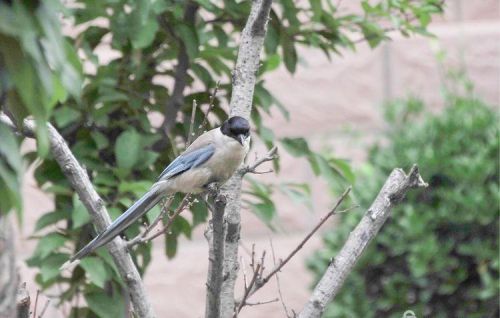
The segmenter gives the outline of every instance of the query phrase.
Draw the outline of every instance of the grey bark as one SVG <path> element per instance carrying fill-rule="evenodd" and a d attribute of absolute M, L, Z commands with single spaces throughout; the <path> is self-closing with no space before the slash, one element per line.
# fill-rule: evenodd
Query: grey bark
<path fill-rule="evenodd" d="M 205 317 L 214 318 L 220 317 L 221 290 L 223 279 L 224 242 L 225 225 L 224 222 L 224 215 L 226 200 L 224 196 L 220 195 L 215 199 L 211 223 L 211 229 L 209 228 L 206 232 L 206 237 L 209 243 L 209 265 L 207 277 L 206 309 L 205 313 Z"/>
<path fill-rule="evenodd" d="M 237 115 L 249 119 L 252 107 L 252 103 L 256 78 L 260 60 L 260 54 L 262 50 L 272 0 L 253 0 L 250 14 L 242 34 L 236 65 L 232 77 L 232 92 L 230 104 L 230 116 Z M 221 298 L 220 317 L 228 318 L 233 316 L 235 307 L 234 287 L 239 269 L 238 254 L 238 249 L 240 234 L 240 218 L 242 173 L 237 173 L 222 187 L 222 194 L 226 197 L 227 201 L 225 216 L 227 227 L 224 248 L 224 279 L 221 290 Z"/>
<path fill-rule="evenodd" d="M 31 303 L 29 294 L 26 288 L 26 283 L 23 283 L 19 288 L 17 292 L 17 298 L 16 302 L 17 312 L 17 318 L 30 318 L 30 305 Z"/>
<path fill-rule="evenodd" d="M 15 254 L 13 238 L 13 231 L 8 216 L 4 215 L 0 215 L 0 318 L 10 318 L 16 316 L 16 306 L 17 280 L 17 273 L 15 263 Z"/>
<path fill-rule="evenodd" d="M 98 232 L 104 231 L 111 222 L 109 215 L 103 201 L 95 190 L 86 172 L 78 162 L 71 151 L 63 138 L 52 125 L 48 124 L 48 128 L 51 153 L 82 202 L 91 216 L 94 224 Z M 155 317 L 150 301 L 148 299 L 145 289 L 138 271 L 133 262 L 131 257 L 128 253 L 126 244 L 122 238 L 118 236 L 106 246 L 112 257 L 122 279 L 126 284 L 131 300 L 136 315 L 142 318 L 151 318 Z M 35 124 L 33 120 L 24 120 L 23 133 L 28 136 L 34 136 Z M 15 127 L 6 115 L 0 114 L 0 120 L 12 127 Z"/>
<path fill-rule="evenodd" d="M 298 316 L 300 318 L 310 318 L 321 317 L 328 303 L 333 300 L 341 288 L 346 278 L 353 268 L 365 249 L 378 232 L 389 216 L 392 207 L 403 199 L 407 191 L 412 188 L 423 187 L 427 186 L 420 176 L 417 165 L 412 168 L 407 176 L 402 169 L 394 169 L 387 180 L 373 203 L 356 227 L 350 234 L 346 242 L 340 251 L 335 257 L 328 267 L 323 276 L 316 286 L 310 298 L 303 309 Z"/>

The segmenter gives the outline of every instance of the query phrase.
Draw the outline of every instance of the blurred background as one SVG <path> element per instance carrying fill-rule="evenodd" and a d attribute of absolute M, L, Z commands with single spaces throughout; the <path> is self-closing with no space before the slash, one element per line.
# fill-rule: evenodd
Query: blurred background
<path fill-rule="evenodd" d="M 327 224 L 280 273 L 281 292 L 288 311 L 299 311 L 309 297 L 312 286 L 377 193 L 393 167 L 408 169 L 414 162 L 419 164 L 424 179 L 431 184 L 429 189 L 411 194 L 389 221 L 345 285 L 342 293 L 326 313 L 328 317 L 356 317 L 401 316 L 405 310 L 414 310 L 418 316 L 447 317 L 498 317 L 498 179 L 498 108 L 500 101 L 500 0 L 447 0 L 442 15 L 433 16 L 427 30 L 435 36 L 389 34 L 391 39 L 373 48 L 367 43 L 357 44 L 356 51 L 340 48 L 340 54 L 329 58 L 318 48 L 297 46 L 297 65 L 294 74 L 283 62 L 273 71 L 262 76 L 266 88 L 289 112 L 288 120 L 277 106 L 259 116 L 276 140 L 304 138 L 313 151 L 348 165 L 340 174 L 329 179 L 324 172 L 315 173 L 306 157 L 294 150 L 290 143 L 280 147 L 280 173 L 250 177 L 264 184 L 279 183 L 307 185 L 293 200 L 283 191 L 267 193 L 274 201 L 274 214 L 268 220 L 248 202 L 242 211 L 241 256 L 248 262 L 251 246 L 269 251 L 271 238 L 277 258 L 284 258 L 329 209 L 337 196 L 350 183 L 354 184 L 352 201 L 362 207 Z M 190 238 L 179 234 L 175 257 L 165 256 L 166 243 L 161 239 L 154 241 L 151 252 L 153 260 L 145 270 L 144 279 L 159 317 L 200 317 L 204 313 L 207 261 L 207 246 L 203 224 L 193 229 Z M 38 242 L 32 238 L 38 219 L 54 209 L 54 195 L 41 190 L 32 165 L 23 178 L 24 222 L 17 227 L 20 274 L 33 295 L 38 287 L 40 268 L 27 266 L 23 260 L 32 258 Z M 282 302 L 244 308 L 240 317 L 286 317 Z M 277 297 L 277 286 L 273 280 L 253 297 L 252 301 L 267 301 Z M 334 1 L 339 14 L 360 11 L 358 1 Z M 104 46 L 94 51 L 100 62 L 114 60 L 115 49 Z M 255 142 L 248 161 L 265 152 L 265 140 Z M 156 79 L 158 85 L 173 86 L 167 64 L 164 79 Z M 68 313 L 53 306 L 49 307 L 50 317 L 63 317 Z M 162 117 L 153 109 L 149 118 L 153 124 L 162 122 Z M 21 145 L 24 152 L 35 150 L 34 142 L 27 140 Z M 41 299 L 57 294 L 53 286 L 42 292 Z M 241 279 L 237 283 L 237 294 L 244 292 Z M 70 23 L 63 32 L 77 34 Z M 251 192 L 253 180 L 244 186 Z M 187 92 L 196 92 L 197 84 Z"/>

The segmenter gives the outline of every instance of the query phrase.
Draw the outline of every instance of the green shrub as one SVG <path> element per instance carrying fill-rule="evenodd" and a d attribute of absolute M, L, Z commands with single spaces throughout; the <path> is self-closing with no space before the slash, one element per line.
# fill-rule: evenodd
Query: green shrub
<path fill-rule="evenodd" d="M 383 227 L 347 280 L 341 292 L 325 312 L 325 317 L 402 317 L 403 311 L 412 310 L 419 317 L 497 317 L 499 313 L 499 261 L 498 257 L 499 201 L 499 137 L 497 127 L 499 116 L 492 108 L 471 97 L 449 97 L 447 109 L 438 115 L 421 115 L 422 103 L 414 99 L 392 103 L 386 116 L 390 127 L 385 146 L 375 146 L 370 152 L 368 168 L 359 180 L 356 196 L 363 208 L 369 206 L 392 169 L 396 167 L 408 168 L 414 163 L 418 163 L 424 178 L 429 184 L 427 190 L 411 192 L 402 204 L 393 210 L 393 215 Z M 324 236 L 324 248 L 316 252 L 307 264 L 319 280 L 331 257 L 337 253 L 363 213 L 352 212 L 344 215 L 338 227 Z"/>

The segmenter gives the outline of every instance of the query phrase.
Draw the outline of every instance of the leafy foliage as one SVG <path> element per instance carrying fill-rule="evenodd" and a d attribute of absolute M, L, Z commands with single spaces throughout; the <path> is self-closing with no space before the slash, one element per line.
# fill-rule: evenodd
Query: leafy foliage
<path fill-rule="evenodd" d="M 80 63 L 73 49 L 62 36 L 56 12 L 61 6 L 56 2 L 42 2 L 37 1 L 25 2 L 20 1 L 8 2 L 1 1 L 0 6 L 0 106 L 20 125 L 25 117 L 32 115 L 37 122 L 37 138 L 39 155 L 46 156 L 48 149 L 48 141 L 45 123 L 48 119 L 51 111 L 57 102 L 62 102 L 70 95 L 78 98 L 81 86 Z M 0 124 L 0 190 L 0 214 L 5 214 L 13 208 L 18 212 L 18 217 L 21 221 L 21 209 L 20 182 L 22 175 L 22 159 L 19 152 L 18 141 L 11 130 L 5 124 Z"/>
<path fill-rule="evenodd" d="M 12 114 L 19 125 L 27 115 L 33 115 L 37 121 L 37 137 L 39 154 L 46 155 L 48 149 L 48 138 L 45 123 L 49 118 L 50 112 L 57 102 L 65 101 L 69 93 L 78 98 L 81 88 L 80 63 L 73 49 L 63 37 L 60 31 L 60 26 L 56 13 L 60 6 L 55 2 L 23 2 L 15 1 L 10 4 L 0 2 L 0 68 L 4 83 L 2 83 L 2 93 L 6 98 L 6 107 Z"/>
<path fill-rule="evenodd" d="M 405 310 L 412 309 L 417 316 L 448 317 L 492 317 L 498 315 L 499 279 L 498 237 L 499 215 L 499 138 L 497 126 L 500 115 L 491 108 L 472 96 L 462 97 L 451 94 L 448 98 L 448 107 L 439 115 L 426 115 L 420 120 L 416 119 L 423 107 L 422 102 L 414 98 L 389 104 L 387 115 L 391 127 L 387 135 L 389 143 L 386 147 L 376 146 L 370 152 L 370 165 L 360 183 L 359 200 L 366 208 L 372 201 L 374 196 L 393 168 L 401 166 L 408 168 L 415 162 L 419 164 L 423 175 L 430 185 L 428 189 L 408 195 L 405 202 L 394 209 L 393 216 L 383 227 L 346 282 L 344 288 L 327 310 L 326 317 L 358 316 L 363 317 L 400 317 Z M 309 261 L 309 266 L 318 277 L 322 273 L 330 258 L 336 254 L 362 215 L 354 214 L 345 214 L 337 230 L 326 233 L 324 240 L 325 247 L 317 252 Z"/>
<path fill-rule="evenodd" d="M 4 124 L 0 123 L 0 140 L 3 140 L 0 144 L 0 189 L 3 189 L 0 192 L 0 218 L 13 208 L 20 214 L 22 201 L 20 195 L 20 179 L 22 175 L 22 160 L 18 148 L 18 143 L 11 129 Z"/>
<path fill-rule="evenodd" d="M 44 237 L 51 249 L 39 244 L 34 256 L 27 263 L 40 269 L 37 281 L 45 289 L 60 283 L 62 290 L 61 301 L 70 301 L 83 293 L 89 308 L 73 308 L 73 314 L 81 316 L 113 316 L 118 314 L 108 312 L 100 299 L 112 301 L 122 292 L 121 282 L 107 252 L 102 248 L 91 258 L 83 262 L 68 276 L 54 270 L 95 235 L 89 217 L 55 161 L 47 153 L 44 122 L 49 119 L 61 133 L 77 158 L 85 167 L 114 219 L 149 188 L 159 172 L 183 149 L 189 128 L 191 106 L 194 99 L 200 106 L 195 114 L 195 127 L 200 126 L 216 82 L 220 82 L 209 125 L 217 125 L 227 117 L 225 106 L 231 93 L 231 72 L 236 59 L 239 32 L 242 30 L 250 9 L 250 1 L 211 1 L 136 0 L 73 1 L 66 9 L 57 1 L 32 1 L 29 5 L 0 3 L 0 41 L 7 41 L 10 46 L 0 45 L 1 65 L 8 67 L 7 105 L 18 121 L 30 113 L 37 119 L 40 160 L 36 162 L 35 178 L 40 186 L 54 195 L 55 209 L 37 220 L 36 236 Z M 359 15 L 341 11 L 329 1 L 312 0 L 300 6 L 290 0 L 280 0 L 273 5 L 258 82 L 255 89 L 252 118 L 256 133 L 269 147 L 277 141 L 271 130 L 264 126 L 262 115 L 270 114 L 273 105 L 287 118 L 288 112 L 265 87 L 264 75 L 283 65 L 292 74 L 301 60 L 297 52 L 299 45 L 320 48 L 328 56 L 343 49 L 353 50 L 359 41 L 368 41 L 372 48 L 388 37 L 388 30 L 400 30 L 403 34 L 424 33 L 430 19 L 425 18 L 440 11 L 442 4 L 436 0 L 405 1 L 384 0 L 374 5 L 364 1 Z M 311 151 L 305 140 L 296 137 L 281 141 L 287 150 L 308 160 L 317 175 L 325 175 L 330 183 L 354 179 L 347 162 Z M 167 256 L 174 257 L 180 234 L 189 237 L 193 227 L 206 221 L 207 211 L 201 202 L 192 203 L 191 215 L 175 219 L 170 233 L 165 236 Z M 269 196 L 272 193 L 270 186 L 257 183 L 247 196 L 253 211 L 266 221 L 271 221 L 276 213 Z M 307 202 L 308 187 L 294 184 L 280 184 L 279 189 L 298 202 Z M 134 260 L 142 273 L 151 259 L 151 243 L 134 247 Z M 61 12 L 65 22 L 78 32 L 65 38 L 61 34 L 57 13 Z M 124 233 L 128 238 L 138 234 L 143 226 L 136 223 Z M 151 215 L 158 214 L 158 208 L 143 219 L 146 224 L 152 221 Z M 26 156 L 32 163 L 39 157 L 35 152 Z M 174 199 L 173 209 L 180 203 L 180 198 Z M 23 65 L 18 71 L 13 65 Z"/>

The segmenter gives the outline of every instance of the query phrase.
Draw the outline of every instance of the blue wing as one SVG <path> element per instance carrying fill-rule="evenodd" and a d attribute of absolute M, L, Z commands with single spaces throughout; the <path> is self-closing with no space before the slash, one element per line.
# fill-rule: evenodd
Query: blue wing
<path fill-rule="evenodd" d="M 176 176 L 188 170 L 199 166 L 204 163 L 211 158 L 215 151 L 215 147 L 211 144 L 209 144 L 202 147 L 180 155 L 173 161 L 168 165 L 158 178 L 158 180 L 166 180 Z"/>

